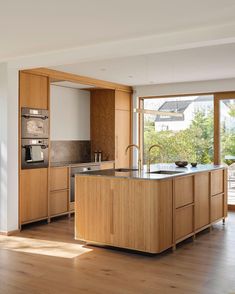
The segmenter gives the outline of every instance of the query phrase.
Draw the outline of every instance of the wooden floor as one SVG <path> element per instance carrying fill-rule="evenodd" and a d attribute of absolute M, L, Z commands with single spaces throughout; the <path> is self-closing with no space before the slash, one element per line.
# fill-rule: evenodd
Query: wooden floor
<path fill-rule="evenodd" d="M 73 220 L 63 219 L 47 225 L 31 226 L 15 236 L 8 237 L 0 236 L 0 293 L 7 294 L 19 293 L 30 294 L 91 293 L 132 294 L 141 293 L 146 294 L 156 293 L 163 294 L 194 293 L 207 294 L 235 293 L 235 213 L 230 213 L 225 227 L 220 223 L 214 226 L 213 232 L 206 231 L 199 235 L 194 243 L 190 240 L 178 246 L 175 253 L 170 251 L 159 256 L 149 256 L 114 250 L 88 246 L 73 240 Z"/>

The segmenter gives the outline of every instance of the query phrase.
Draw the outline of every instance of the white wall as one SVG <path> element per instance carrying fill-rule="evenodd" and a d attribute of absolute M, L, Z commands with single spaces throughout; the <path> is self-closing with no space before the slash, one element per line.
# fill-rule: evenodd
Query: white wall
<path fill-rule="evenodd" d="M 18 71 L 15 69 L 9 69 L 7 63 L 4 64 L 0 64 L 0 137 L 0 212 L 0 231 L 5 232 L 14 230 L 18 228 Z"/>
<path fill-rule="evenodd" d="M 90 92 L 82 90 L 52 85 L 51 84 L 50 95 L 51 119 L 51 140 L 90 140 Z"/>

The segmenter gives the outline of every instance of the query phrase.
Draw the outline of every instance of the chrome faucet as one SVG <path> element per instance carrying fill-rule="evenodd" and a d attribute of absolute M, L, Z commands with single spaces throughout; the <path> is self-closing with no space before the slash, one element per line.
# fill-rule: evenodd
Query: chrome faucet
<path fill-rule="evenodd" d="M 155 144 L 151 146 L 150 147 L 148 150 L 148 157 L 147 168 L 147 172 L 150 173 L 150 169 L 151 159 L 150 154 L 152 149 L 156 147 L 159 147 L 157 148 L 162 149 L 162 147 L 160 145 L 156 144 Z"/>
<path fill-rule="evenodd" d="M 140 153 L 140 148 L 139 146 L 135 144 L 130 144 L 132 145 L 128 145 L 126 148 L 125 153 L 126 155 L 128 150 L 130 150 L 128 149 L 133 147 L 137 148 L 138 152 L 138 171 L 141 172 L 142 168 L 143 170 L 142 163 Z"/>

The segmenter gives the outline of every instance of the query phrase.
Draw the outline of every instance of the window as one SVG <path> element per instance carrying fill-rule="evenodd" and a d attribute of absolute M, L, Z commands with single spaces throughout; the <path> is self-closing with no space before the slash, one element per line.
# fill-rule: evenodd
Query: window
<path fill-rule="evenodd" d="M 143 132 L 143 141 L 144 163 L 147 163 L 148 150 L 151 145 L 156 144 L 162 146 L 161 150 L 157 149 L 152 150 L 151 157 L 153 162 L 160 162 L 171 163 L 177 160 L 186 160 L 190 162 L 207 163 L 212 163 L 214 154 L 213 142 L 214 126 L 213 120 L 214 120 L 214 95 L 196 95 L 192 96 L 157 98 L 147 98 L 143 99 L 143 105 L 144 109 L 156 111 L 156 115 L 150 114 L 143 114 L 143 124 L 142 128 Z"/>

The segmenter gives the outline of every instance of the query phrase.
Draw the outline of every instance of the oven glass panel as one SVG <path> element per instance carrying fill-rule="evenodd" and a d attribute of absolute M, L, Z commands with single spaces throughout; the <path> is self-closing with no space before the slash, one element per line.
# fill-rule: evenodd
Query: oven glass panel
<path fill-rule="evenodd" d="M 43 127 L 43 121 L 39 120 L 31 120 L 27 121 L 27 133 L 30 134 L 36 135 L 40 136 L 38 135 L 43 135 L 44 132 Z"/>

